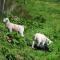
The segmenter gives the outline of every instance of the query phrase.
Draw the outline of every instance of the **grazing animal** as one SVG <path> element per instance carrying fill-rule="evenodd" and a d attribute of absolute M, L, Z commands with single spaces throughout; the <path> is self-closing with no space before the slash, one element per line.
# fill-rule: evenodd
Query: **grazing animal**
<path fill-rule="evenodd" d="M 36 41 L 38 47 L 41 46 L 39 47 L 44 47 L 44 45 L 49 45 L 53 42 L 43 34 L 39 33 L 36 33 L 34 36 L 33 40 L 34 38 L 34 40 L 32 44 L 32 47 L 33 49 Z"/>
<path fill-rule="evenodd" d="M 24 36 L 24 26 L 22 25 L 18 25 L 10 22 L 9 19 L 10 18 L 4 18 L 3 21 L 6 25 L 7 29 L 8 28 L 11 33 L 13 29 L 14 30 L 20 33 L 23 38 Z"/>

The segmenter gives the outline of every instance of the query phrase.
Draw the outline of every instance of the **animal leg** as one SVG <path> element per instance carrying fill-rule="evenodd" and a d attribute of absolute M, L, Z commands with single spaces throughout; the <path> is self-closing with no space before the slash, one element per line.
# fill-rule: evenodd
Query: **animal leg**
<path fill-rule="evenodd" d="M 9 28 L 9 31 L 12 32 L 12 28 Z"/>
<path fill-rule="evenodd" d="M 33 41 L 32 46 L 33 49 L 34 47 L 35 41 Z"/>

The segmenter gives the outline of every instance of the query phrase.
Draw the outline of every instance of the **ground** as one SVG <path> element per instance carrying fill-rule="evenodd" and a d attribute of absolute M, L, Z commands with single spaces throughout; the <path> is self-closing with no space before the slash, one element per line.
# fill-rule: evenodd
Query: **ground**
<path fill-rule="evenodd" d="M 5 25 L 2 21 L 2 17 L 0 17 L 1 20 L 0 25 L 0 60 L 9 60 L 7 59 L 16 60 L 14 59 L 19 60 L 19 59 L 22 60 L 59 60 L 60 58 L 60 6 L 59 2 L 54 2 L 44 1 L 40 0 L 42 1 L 36 0 L 31 0 L 31 1 L 25 4 L 25 7 L 28 12 L 29 10 L 29 15 L 27 18 L 26 16 L 23 18 L 18 17 L 17 20 L 10 17 L 10 21 L 17 24 L 21 24 L 26 26 L 24 34 L 26 36 L 22 37 L 21 38 L 20 34 L 14 31 L 11 33 L 9 31 L 5 26 Z M 33 39 L 32 39 L 34 34 L 38 32 L 42 33 L 44 34 L 48 37 L 53 41 L 53 45 L 52 43 L 49 47 L 51 51 L 52 52 L 47 52 L 49 51 L 45 52 L 45 51 L 36 49 L 36 50 L 31 48 L 31 46 L 30 46 L 32 43 Z M 10 44 L 7 40 L 8 35 L 9 33 L 12 37 L 12 41 L 13 40 Z"/>

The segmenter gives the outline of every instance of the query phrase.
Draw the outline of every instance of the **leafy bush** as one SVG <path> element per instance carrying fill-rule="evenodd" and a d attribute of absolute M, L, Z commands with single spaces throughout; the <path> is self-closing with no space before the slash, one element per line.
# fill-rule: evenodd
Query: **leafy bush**
<path fill-rule="evenodd" d="M 15 56 L 12 54 L 7 54 L 6 57 L 7 60 L 16 60 Z"/>
<path fill-rule="evenodd" d="M 9 53 L 9 50 L 7 48 L 3 47 L 1 49 L 1 53 L 5 56 L 7 56 L 5 55 Z"/>

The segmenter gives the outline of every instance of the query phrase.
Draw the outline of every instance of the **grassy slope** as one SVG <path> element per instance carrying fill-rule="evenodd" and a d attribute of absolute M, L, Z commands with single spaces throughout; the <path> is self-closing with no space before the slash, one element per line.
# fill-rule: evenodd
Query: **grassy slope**
<path fill-rule="evenodd" d="M 21 44 L 17 45 L 17 42 L 13 43 L 14 44 L 9 43 L 6 41 L 7 39 L 6 40 L 7 32 L 9 33 L 9 31 L 5 28 L 4 24 L 0 22 L 0 31 L 1 29 L 0 33 L 0 37 L 1 35 L 0 40 L 0 60 L 4 60 L 7 58 L 5 56 L 10 53 L 11 54 L 15 55 L 15 56 L 19 55 L 19 56 L 24 58 L 24 60 L 54 60 L 52 59 L 57 60 L 59 60 L 60 58 L 60 36 L 59 38 L 60 34 L 60 4 L 58 4 L 55 2 L 56 3 L 52 2 L 47 2 L 41 1 L 35 0 L 37 1 L 33 0 L 32 1 L 25 4 L 26 8 L 30 13 L 31 16 L 32 14 L 33 18 L 35 18 L 37 16 L 43 15 L 42 16 L 47 20 L 43 23 L 41 23 L 39 19 L 32 19 L 33 20 L 27 19 L 28 20 L 24 19 L 19 20 L 21 19 L 19 19 L 18 21 L 19 22 L 15 21 L 10 20 L 15 23 L 19 23 L 18 22 L 27 26 L 26 30 L 25 31 L 25 37 L 23 38 L 18 34 L 14 32 L 12 34 L 15 40 L 19 42 Z M 28 42 L 32 41 L 32 37 L 36 32 L 40 32 L 46 34 L 53 42 L 52 46 L 50 47 L 52 50 L 52 52 L 48 52 L 44 53 L 46 52 L 39 50 L 33 50 L 30 46 L 26 46 L 25 41 L 26 40 L 30 41 Z"/>

